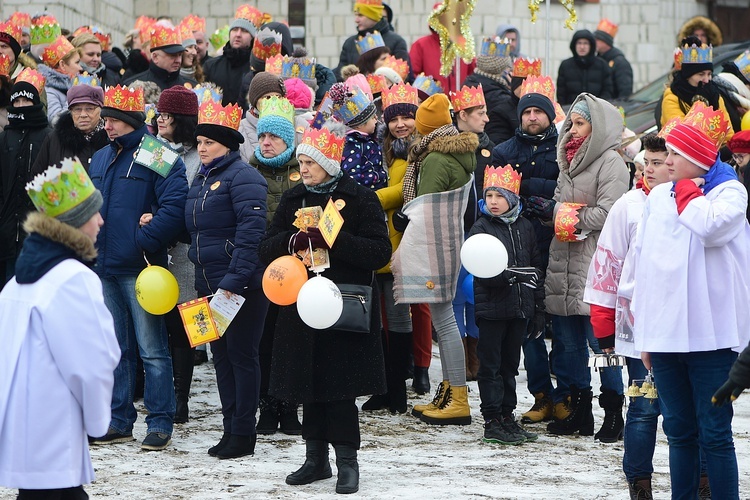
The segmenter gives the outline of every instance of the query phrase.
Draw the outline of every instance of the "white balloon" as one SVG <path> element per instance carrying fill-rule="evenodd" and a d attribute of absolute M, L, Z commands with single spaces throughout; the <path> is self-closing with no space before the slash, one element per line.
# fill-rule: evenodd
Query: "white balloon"
<path fill-rule="evenodd" d="M 502 242 L 494 236 L 487 234 L 476 234 L 467 239 L 461 248 L 460 254 L 462 263 L 468 272 L 476 277 L 483 278 L 489 278 L 497 276 L 507 268 L 508 260 L 508 254 L 506 249 Z"/>
<path fill-rule="evenodd" d="M 330 279 L 320 276 L 316 276 L 304 283 L 299 292 L 297 299 L 297 309 L 300 317 L 305 324 L 315 329 L 327 329 L 334 325 L 339 319 L 343 310 L 343 301 L 339 288 Z"/>

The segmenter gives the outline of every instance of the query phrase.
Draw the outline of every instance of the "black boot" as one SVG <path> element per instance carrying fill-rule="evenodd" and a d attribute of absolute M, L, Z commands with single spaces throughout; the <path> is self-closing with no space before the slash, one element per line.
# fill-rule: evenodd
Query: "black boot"
<path fill-rule="evenodd" d="M 414 369 L 412 388 L 417 394 L 422 395 L 430 393 L 429 367 L 421 367 L 415 366 Z"/>
<path fill-rule="evenodd" d="M 574 386 L 570 386 L 571 393 L 570 398 L 570 414 L 564 419 L 555 419 L 549 423 L 547 429 L 549 433 L 560 435 L 571 435 L 577 432 L 582 436 L 589 436 L 593 435 L 593 425 L 592 400 L 593 396 L 591 388 L 580 390 Z"/>
<path fill-rule="evenodd" d="M 357 492 L 359 488 L 359 469 L 357 459 L 357 450 L 351 446 L 341 445 L 335 445 L 336 457 L 336 464 L 338 469 L 338 473 L 336 487 L 336 493 L 344 494 L 348 494 Z"/>
<path fill-rule="evenodd" d="M 247 436 L 241 435 L 231 434 L 227 443 L 225 446 L 217 451 L 215 456 L 221 459 L 237 458 L 249 455 L 253 455 L 256 442 L 256 435 Z"/>
<path fill-rule="evenodd" d="M 332 477 L 332 472 L 329 461 L 329 456 L 328 443 L 321 440 L 306 440 L 306 459 L 301 468 L 286 477 L 286 483 L 290 485 L 302 485 L 309 484 L 316 481 Z"/>
<path fill-rule="evenodd" d="M 276 433 L 279 425 L 279 419 L 278 410 L 280 401 L 270 396 L 267 395 L 260 397 L 259 402 L 260 415 L 256 425 L 256 432 L 259 434 L 268 435 Z"/>
<path fill-rule="evenodd" d="M 362 411 L 374 411 L 383 409 L 388 408 L 389 402 L 389 398 L 388 394 L 382 394 L 380 395 L 374 395 L 369 398 L 362 406 Z"/>
<path fill-rule="evenodd" d="M 302 425 L 299 420 L 298 415 L 298 405 L 284 401 L 279 401 L 278 410 L 278 415 L 280 430 L 283 433 L 289 435 L 301 435 L 302 431 Z"/>
<path fill-rule="evenodd" d="M 388 352 L 388 362 L 386 368 L 386 372 L 388 391 L 388 408 L 393 413 L 405 413 L 407 409 L 407 399 L 406 380 L 408 376 L 409 358 L 412 346 L 412 332 L 403 333 L 395 332 L 389 333 Z"/>
<path fill-rule="evenodd" d="M 605 412 L 604 420 L 601 429 L 594 435 L 595 439 L 605 443 L 614 443 L 623 438 L 624 421 L 622 413 L 623 411 L 624 396 L 618 394 L 614 391 L 610 389 L 602 389 L 599 399 L 599 405 Z"/>
<path fill-rule="evenodd" d="M 176 402 L 176 409 L 174 417 L 174 424 L 180 424 L 188 422 L 189 416 L 188 402 L 192 380 L 194 363 L 194 349 L 187 347 L 172 347 L 172 360 L 174 383 Z"/>
<path fill-rule="evenodd" d="M 225 432 L 218 443 L 212 447 L 208 449 L 208 454 L 211 456 L 216 456 L 218 452 L 222 449 L 228 444 L 230 437 L 230 433 Z"/>

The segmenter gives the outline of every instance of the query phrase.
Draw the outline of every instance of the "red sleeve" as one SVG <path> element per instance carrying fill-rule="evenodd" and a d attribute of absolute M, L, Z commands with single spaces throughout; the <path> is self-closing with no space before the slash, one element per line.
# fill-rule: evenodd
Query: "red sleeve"
<path fill-rule="evenodd" d="M 590 321 L 593 329 L 594 335 L 597 339 L 604 338 L 613 335 L 615 331 L 615 309 L 591 304 L 590 307 Z"/>
<path fill-rule="evenodd" d="M 412 46 L 409 55 L 411 67 L 414 75 L 424 72 L 423 64 L 422 49 L 422 43 L 416 41 Z"/>
<path fill-rule="evenodd" d="M 678 215 L 682 213 L 689 202 L 694 199 L 703 195 L 703 193 L 699 187 L 690 179 L 683 179 L 677 182 L 674 189 Z"/>

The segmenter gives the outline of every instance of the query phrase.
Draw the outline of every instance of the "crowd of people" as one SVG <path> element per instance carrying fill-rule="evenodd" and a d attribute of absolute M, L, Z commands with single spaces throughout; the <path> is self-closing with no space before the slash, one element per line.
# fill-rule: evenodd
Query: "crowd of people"
<path fill-rule="evenodd" d="M 750 341 L 748 268 L 750 131 L 741 128 L 750 107 L 750 51 L 713 76 L 712 47 L 722 43 L 717 25 L 702 16 L 688 20 L 679 34 L 674 64 L 657 113 L 658 131 L 635 137 L 612 101 L 633 93 L 633 69 L 615 43 L 618 25 L 604 18 L 595 31 L 577 30 L 554 82 L 542 73 L 542 61 L 522 54 L 520 30 L 506 23 L 480 41 L 476 59 L 439 75 L 440 37 L 435 31 L 409 46 L 393 29 L 391 9 L 380 0 L 354 0 L 356 32 L 344 42 L 338 67 L 326 68 L 293 42 L 288 27 L 250 5 L 240 5 L 231 24 L 207 37 L 205 19 L 193 14 L 178 22 L 141 16 L 120 50 L 96 25 L 65 31 L 52 15 L 16 13 L 0 26 L 0 312 L 0 485 L 19 489 L 19 498 L 88 498 L 82 486 L 95 479 L 87 447 L 134 441 L 135 399 L 144 398 L 147 430 L 140 447 L 155 452 L 169 447 L 175 426 L 190 421 L 189 398 L 195 357 L 177 305 L 165 314 L 148 313 L 140 303 L 138 277 L 148 265 L 169 268 L 179 284 L 179 303 L 217 296 L 237 305 L 237 314 L 221 337 L 210 344 L 224 432 L 207 453 L 221 460 L 253 455 L 258 437 L 279 432 L 303 437 L 306 447 L 304 464 L 285 479 L 290 486 L 331 478 L 330 445 L 335 450 L 338 494 L 359 491 L 360 411 L 407 412 L 408 378 L 417 395 L 429 394 L 433 335 L 438 345 L 442 370 L 432 399 L 412 407 L 411 414 L 427 425 L 471 425 L 467 381 L 478 381 L 484 442 L 511 446 L 537 440 L 543 421 L 549 434 L 591 436 L 606 444 L 624 439 L 623 470 L 632 499 L 650 499 L 658 415 L 669 440 L 672 498 L 740 498 L 729 402 L 750 386 L 750 350 L 737 357 Z M 335 325 L 320 330 L 309 324 L 295 305 L 270 302 L 262 287 L 265 269 L 290 254 L 339 287 L 354 286 L 373 291 L 365 333 Z M 497 238 L 507 250 L 507 267 L 494 277 L 471 276 L 459 257 L 465 240 L 482 234 Z M 324 235 L 310 209 L 334 205 L 344 222 L 334 240 Z M 517 418 L 517 377 L 522 355 L 534 406 Z M 595 353 L 602 393 L 592 393 L 590 353 Z M 596 433 L 592 407 L 595 396 L 605 417 Z M 634 396 L 650 384 L 658 386 L 658 399 Z M 630 388 L 622 386 L 625 365 Z"/>

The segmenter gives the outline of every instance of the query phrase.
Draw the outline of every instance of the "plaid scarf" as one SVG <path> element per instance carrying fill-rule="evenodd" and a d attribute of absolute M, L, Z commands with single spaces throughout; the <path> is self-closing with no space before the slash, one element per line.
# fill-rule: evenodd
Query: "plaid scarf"
<path fill-rule="evenodd" d="M 460 134 L 453 124 L 449 124 L 440 128 L 421 138 L 417 144 L 413 146 L 409 154 L 408 164 L 403 181 L 403 199 L 405 204 L 413 200 L 416 196 L 417 181 L 422 162 L 430 151 L 428 151 L 430 143 L 435 139 L 441 137 L 455 136 Z"/>

